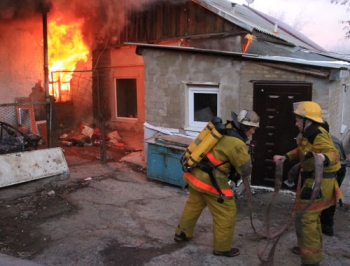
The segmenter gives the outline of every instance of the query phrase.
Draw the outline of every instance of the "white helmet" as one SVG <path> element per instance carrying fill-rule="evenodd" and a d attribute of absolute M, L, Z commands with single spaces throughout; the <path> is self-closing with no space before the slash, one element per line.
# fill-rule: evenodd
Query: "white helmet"
<path fill-rule="evenodd" d="M 237 117 L 238 122 L 244 125 L 254 127 L 259 127 L 260 117 L 254 111 L 250 110 L 241 110 Z"/>

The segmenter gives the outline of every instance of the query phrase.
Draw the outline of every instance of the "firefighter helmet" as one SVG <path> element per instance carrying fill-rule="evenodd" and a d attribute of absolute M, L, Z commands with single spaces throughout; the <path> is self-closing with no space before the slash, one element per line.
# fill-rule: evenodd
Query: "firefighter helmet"
<path fill-rule="evenodd" d="M 250 110 L 243 110 L 238 114 L 237 118 L 238 122 L 244 125 L 252 127 L 259 127 L 260 117 L 254 111 Z"/>
<path fill-rule="evenodd" d="M 317 103 L 310 101 L 301 101 L 303 102 L 299 102 L 293 103 L 294 114 L 318 123 L 324 123 L 324 121 L 322 118 L 322 112 L 321 108 Z"/>

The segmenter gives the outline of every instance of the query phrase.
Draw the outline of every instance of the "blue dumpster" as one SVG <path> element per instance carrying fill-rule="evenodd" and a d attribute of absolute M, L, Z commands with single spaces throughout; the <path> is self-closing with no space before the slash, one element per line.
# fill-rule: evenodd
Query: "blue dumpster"
<path fill-rule="evenodd" d="M 148 144 L 147 153 L 147 178 L 153 179 L 164 182 L 184 188 L 187 184 L 183 179 L 183 174 L 182 166 L 180 162 L 180 158 L 189 144 L 192 142 L 192 139 L 176 136 L 163 135 L 151 138 L 143 141 Z"/>

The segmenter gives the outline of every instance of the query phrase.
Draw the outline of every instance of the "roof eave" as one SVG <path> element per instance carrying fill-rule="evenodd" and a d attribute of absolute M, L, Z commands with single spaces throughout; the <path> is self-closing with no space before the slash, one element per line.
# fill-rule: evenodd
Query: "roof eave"
<path fill-rule="evenodd" d="M 175 50 L 189 52 L 203 53 L 219 55 L 223 55 L 237 57 L 254 60 L 273 62 L 286 63 L 299 65 L 319 67 L 331 69 L 350 70 L 350 63 L 347 62 L 335 61 L 333 63 L 328 61 L 316 61 L 304 60 L 295 58 L 274 56 L 265 56 L 254 54 L 241 53 L 237 52 L 233 52 L 214 50 L 189 47 L 175 46 L 159 45 L 139 43 L 132 43 L 128 42 L 123 45 L 132 45 L 137 47 L 136 52 L 139 55 L 143 55 L 138 48 L 149 48 L 156 49 Z"/>

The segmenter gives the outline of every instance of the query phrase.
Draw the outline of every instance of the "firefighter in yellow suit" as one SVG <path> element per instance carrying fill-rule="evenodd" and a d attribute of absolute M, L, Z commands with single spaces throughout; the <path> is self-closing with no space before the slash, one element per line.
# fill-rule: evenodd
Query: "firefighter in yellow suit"
<path fill-rule="evenodd" d="M 293 253 L 300 254 L 301 258 L 302 266 L 319 266 L 322 259 L 322 235 L 320 219 L 321 211 L 337 203 L 335 202 L 340 199 L 342 195 L 336 179 L 336 173 L 340 168 L 340 159 L 338 150 L 334 146 L 331 136 L 323 127 L 322 111 L 320 107 L 317 103 L 310 101 L 299 102 L 294 103 L 294 113 L 296 116 L 296 125 L 300 132 L 297 138 L 298 147 L 293 150 L 288 152 L 284 155 L 274 155 L 274 161 L 280 160 L 285 161 L 297 162 L 303 161 L 301 168 L 301 175 L 304 180 L 300 193 L 300 197 L 296 199 L 299 213 L 310 201 L 312 191 L 315 181 L 315 161 L 313 157 L 305 160 L 304 156 L 310 152 L 314 152 L 318 156 L 320 156 L 323 162 L 323 177 L 320 192 L 314 201 L 305 211 L 301 217 L 301 221 L 296 220 L 298 246 L 292 249 Z"/>
<path fill-rule="evenodd" d="M 207 206 L 213 218 L 213 230 L 214 246 L 213 254 L 219 256 L 233 257 L 239 255 L 239 250 L 236 248 L 232 248 L 236 217 L 236 206 L 233 192 L 228 182 L 229 178 L 230 172 L 236 170 L 243 178 L 247 178 L 251 175 L 252 165 L 246 142 L 259 126 L 260 117 L 253 111 L 249 110 L 243 110 L 237 115 L 232 112 L 232 117 L 233 121 L 229 121 L 226 125 L 226 132 L 214 147 L 206 154 L 206 158 L 200 162 L 200 167 L 195 167 L 191 171 L 184 174 L 184 179 L 188 182 L 189 190 L 189 195 L 181 217 L 175 232 L 175 236 L 174 240 L 178 242 L 185 241 L 192 239 L 195 226 L 204 208 Z M 214 175 L 215 181 L 213 180 Z"/>

